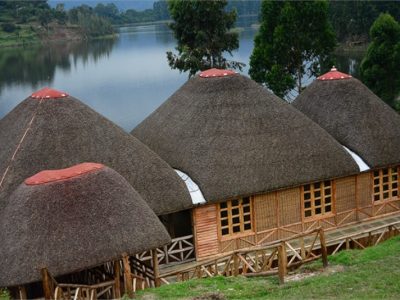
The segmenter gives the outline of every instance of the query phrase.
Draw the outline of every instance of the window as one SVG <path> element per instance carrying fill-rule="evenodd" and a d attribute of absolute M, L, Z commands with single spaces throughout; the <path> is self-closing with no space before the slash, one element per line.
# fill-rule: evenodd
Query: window
<path fill-rule="evenodd" d="M 303 195 L 304 211 L 304 217 L 308 218 L 311 217 L 332 213 L 333 198 L 332 187 L 332 181 L 325 181 L 316 183 L 304 185 L 302 191 Z"/>
<path fill-rule="evenodd" d="M 221 233 L 223 237 L 224 236 L 253 230 L 252 229 L 251 212 L 251 201 L 250 197 L 245 197 L 227 201 L 219 204 L 219 212 Z"/>
<path fill-rule="evenodd" d="M 398 198 L 399 192 L 399 176 L 398 166 L 393 168 L 389 168 L 373 171 L 373 192 L 374 198 L 373 196 L 374 201 L 389 200 L 389 199 Z"/>

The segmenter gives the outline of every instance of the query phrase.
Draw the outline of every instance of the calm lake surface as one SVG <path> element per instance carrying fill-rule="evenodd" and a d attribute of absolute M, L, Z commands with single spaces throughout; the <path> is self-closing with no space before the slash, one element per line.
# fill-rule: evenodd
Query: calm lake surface
<path fill-rule="evenodd" d="M 119 38 L 114 40 L 101 40 L 85 42 L 70 42 L 60 43 L 44 46 L 33 46 L 21 48 L 0 49 L 0 119 L 33 92 L 43 87 L 47 86 L 64 91 L 79 99 L 129 132 L 171 95 L 188 79 L 187 74 L 171 69 L 168 65 L 165 52 L 175 48 L 175 40 L 172 33 L 165 24 L 148 24 L 121 28 Z M 253 40 L 257 30 L 250 26 L 251 22 L 245 22 L 240 35 L 240 48 L 234 54 L 233 59 L 247 64 L 242 73 L 247 75 L 249 59 L 253 48 Z M 336 56 L 337 64 L 341 71 L 348 72 L 356 76 L 357 67 L 363 54 L 352 53 Z"/>

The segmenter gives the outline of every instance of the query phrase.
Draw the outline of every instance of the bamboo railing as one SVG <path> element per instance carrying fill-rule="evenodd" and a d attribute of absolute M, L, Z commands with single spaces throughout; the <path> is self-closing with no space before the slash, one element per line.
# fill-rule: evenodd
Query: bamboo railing
<path fill-rule="evenodd" d="M 256 246 L 244 249 L 236 250 L 213 258 L 209 260 L 201 261 L 189 267 L 181 266 L 183 267 L 172 271 L 163 273 L 159 278 L 162 283 L 167 284 L 172 283 L 174 276 L 176 281 L 183 281 L 195 278 L 199 278 L 219 276 L 236 276 L 240 274 L 247 276 L 262 276 L 275 274 L 279 275 L 280 281 L 282 284 L 288 269 L 309 261 L 322 258 L 325 267 L 327 264 L 327 251 L 325 245 L 325 240 L 323 228 L 318 228 L 313 230 L 276 242 L 260 246 Z M 313 241 L 307 244 L 303 241 L 305 237 Z M 319 248 L 317 250 L 317 239 Z"/>
<path fill-rule="evenodd" d="M 191 261 L 195 260 L 194 250 L 195 252 L 194 244 L 193 235 L 189 235 L 185 236 L 172 239 L 171 243 L 161 248 L 156 248 L 158 261 L 159 265 L 174 263 L 182 263 Z M 149 265 L 153 265 L 153 261 L 151 251 L 146 251 L 134 256 L 143 263 L 148 263 Z"/>

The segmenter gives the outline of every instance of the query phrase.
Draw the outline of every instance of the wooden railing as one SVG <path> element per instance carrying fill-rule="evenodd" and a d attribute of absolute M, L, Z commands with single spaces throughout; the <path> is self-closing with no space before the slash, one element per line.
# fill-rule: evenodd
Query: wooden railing
<path fill-rule="evenodd" d="M 114 279 L 94 284 L 58 283 L 50 274 L 46 269 L 42 269 L 43 284 L 45 295 L 45 299 L 66 300 L 85 300 L 108 299 L 119 299 L 124 292 L 132 298 L 136 291 L 151 287 L 157 286 L 155 279 L 154 270 L 134 257 L 130 257 L 125 254 L 121 260 L 110 262 L 102 266 L 103 271 L 108 270 L 108 273 L 113 274 Z"/>
<path fill-rule="evenodd" d="M 245 249 L 236 250 L 213 258 L 209 260 L 200 261 L 194 265 L 163 273 L 159 278 L 162 283 L 168 284 L 174 281 L 183 281 L 194 278 L 214 277 L 219 275 L 226 276 L 236 276 L 240 274 L 247 276 L 263 276 L 267 275 L 278 274 L 282 284 L 288 269 L 298 266 L 306 262 L 322 258 L 325 267 L 327 264 L 327 254 L 324 233 L 321 227 L 316 229 L 300 234 L 287 239 L 261 246 L 255 246 Z"/>
<path fill-rule="evenodd" d="M 172 239 L 171 243 L 161 248 L 156 248 L 158 260 L 159 265 L 166 264 L 175 263 L 179 263 L 191 261 L 195 259 L 193 235 L 190 235 Z M 151 251 L 147 251 L 142 253 L 135 256 L 137 259 L 143 262 L 147 262 L 149 265 L 153 266 L 152 260 L 152 256 Z"/>
<path fill-rule="evenodd" d="M 379 226 L 368 229 L 370 230 L 365 230 L 341 236 L 337 239 L 328 241 L 328 246 L 334 246 L 334 250 L 331 252 L 334 254 L 343 249 L 350 249 L 356 247 L 363 249 L 370 246 L 375 246 L 386 238 L 390 238 L 396 235 L 400 234 L 400 221 L 396 221 Z"/>
<path fill-rule="evenodd" d="M 113 289 L 115 284 L 115 280 L 105 282 L 94 285 L 64 284 L 61 283 L 56 286 L 54 294 L 54 300 L 78 300 L 89 299 L 91 300 L 107 298 L 108 299 L 113 299 Z"/>

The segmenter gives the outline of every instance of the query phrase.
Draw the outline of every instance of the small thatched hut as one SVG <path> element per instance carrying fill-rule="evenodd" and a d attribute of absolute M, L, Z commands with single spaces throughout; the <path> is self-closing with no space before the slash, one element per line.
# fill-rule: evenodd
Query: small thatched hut
<path fill-rule="evenodd" d="M 204 72 L 188 81 L 159 108 L 133 130 L 132 134 L 157 153 L 174 168 L 185 173 L 199 187 L 207 202 L 192 210 L 194 233 L 197 259 L 286 237 L 319 226 L 326 228 L 335 228 L 367 217 L 358 215 L 358 205 L 370 204 L 371 191 L 365 177 L 357 178 L 362 166 L 358 162 L 358 157 L 349 151 L 318 125 L 292 106 L 267 91 L 261 86 L 248 78 L 230 71 L 213 69 Z M 357 191 L 354 183 L 358 180 L 359 184 Z"/>
<path fill-rule="evenodd" d="M 378 168 L 400 163 L 400 116 L 358 80 L 333 68 L 331 71 L 319 77 L 298 96 L 293 105 L 327 131 L 343 145 L 359 155 L 371 168 Z"/>
<path fill-rule="evenodd" d="M 109 166 L 117 171 L 139 192 L 156 214 L 161 215 L 190 208 L 192 204 L 190 196 L 184 183 L 169 165 L 139 141 L 135 138 L 78 100 L 62 92 L 45 88 L 33 94 L 22 102 L 0 121 L 0 210 L 6 203 L 9 196 L 24 179 L 42 170 L 49 169 L 60 169 L 79 163 L 87 161 L 95 161 Z"/>
<path fill-rule="evenodd" d="M 170 237 L 157 217 L 142 198 L 123 177 L 113 170 L 101 164 L 85 163 L 61 170 L 43 171 L 25 180 L 11 195 L 7 205 L 0 214 L 0 254 L 1 260 L 0 287 L 18 286 L 41 280 L 43 274 L 41 269 L 46 268 L 50 274 L 56 277 L 100 265 L 104 263 L 121 259 L 123 255 L 129 255 L 162 246 L 170 241 Z"/>

